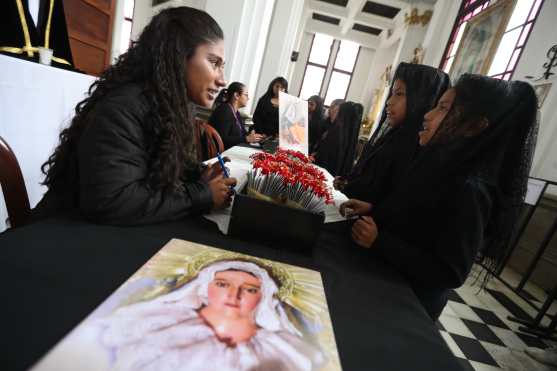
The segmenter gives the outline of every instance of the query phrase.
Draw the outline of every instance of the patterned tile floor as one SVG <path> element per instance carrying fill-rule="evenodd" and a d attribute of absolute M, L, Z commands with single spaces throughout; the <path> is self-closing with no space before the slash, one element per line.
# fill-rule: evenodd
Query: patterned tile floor
<path fill-rule="evenodd" d="M 479 290 L 479 284 L 475 278 L 479 269 L 475 268 L 468 280 L 462 287 L 451 292 L 448 303 L 440 317 L 437 325 L 442 336 L 465 370 L 487 371 L 492 370 L 534 371 L 557 370 L 543 365 L 530 358 L 523 350 L 527 347 L 545 348 L 557 344 L 547 340 L 541 340 L 535 336 L 517 331 L 520 324 L 508 320 L 509 316 L 528 318 L 536 315 L 536 311 L 516 294 L 494 277 L 485 290 Z M 542 302 L 547 295 L 539 288 L 528 283 L 525 288 L 534 301 Z M 513 271 L 506 268 L 501 277 L 515 287 L 521 278 Z M 557 312 L 557 302 L 554 302 L 548 313 L 554 316 Z M 541 325 L 547 325 L 551 319 L 545 317 Z"/>

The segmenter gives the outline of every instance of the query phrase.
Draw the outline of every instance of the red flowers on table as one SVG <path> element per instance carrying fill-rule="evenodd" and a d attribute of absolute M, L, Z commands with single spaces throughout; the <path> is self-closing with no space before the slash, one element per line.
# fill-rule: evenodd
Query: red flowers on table
<path fill-rule="evenodd" d="M 303 208 L 313 212 L 322 212 L 327 204 L 333 203 L 331 192 L 326 183 L 324 174 L 317 168 L 311 164 L 307 156 L 297 151 L 278 149 L 275 154 L 261 152 L 252 155 L 252 169 L 248 174 L 248 189 L 270 198 L 276 202 L 285 203 L 291 206 Z"/>

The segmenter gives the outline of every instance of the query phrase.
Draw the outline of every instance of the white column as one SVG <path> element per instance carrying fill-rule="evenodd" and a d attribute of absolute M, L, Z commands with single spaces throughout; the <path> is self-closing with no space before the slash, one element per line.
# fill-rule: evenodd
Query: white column
<path fill-rule="evenodd" d="M 292 50 L 294 52 L 297 36 L 303 27 L 304 1 L 276 0 L 271 22 L 260 72 L 255 89 L 251 91 L 252 112 L 258 99 L 265 92 L 271 80 L 278 76 L 288 77 L 289 67 L 295 63 L 290 61 Z"/>

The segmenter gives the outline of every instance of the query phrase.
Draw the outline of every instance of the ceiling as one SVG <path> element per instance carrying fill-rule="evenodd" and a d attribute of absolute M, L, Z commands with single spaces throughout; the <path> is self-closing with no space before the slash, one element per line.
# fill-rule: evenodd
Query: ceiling
<path fill-rule="evenodd" d="M 305 30 L 311 32 L 322 32 L 337 37 L 351 39 L 371 48 L 375 48 L 379 45 L 381 33 L 387 29 L 393 30 L 396 25 L 394 20 L 403 16 L 407 9 L 414 4 L 418 4 L 418 0 L 310 0 L 305 2 L 309 17 Z M 432 6 L 437 0 L 419 0 L 420 4 Z"/>

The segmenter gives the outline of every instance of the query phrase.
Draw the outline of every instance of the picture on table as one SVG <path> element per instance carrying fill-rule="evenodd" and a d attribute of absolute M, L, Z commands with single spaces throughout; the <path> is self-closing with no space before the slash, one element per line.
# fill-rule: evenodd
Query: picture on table
<path fill-rule="evenodd" d="M 308 269 L 175 239 L 165 246 L 37 364 L 32 370 L 71 370 L 78 366 L 80 370 L 281 370 L 341 370 L 339 359 L 320 273 Z"/>
<path fill-rule="evenodd" d="M 289 149 L 301 152 L 308 155 L 308 105 L 306 101 L 294 96 L 279 91 L 279 146 L 284 149 Z"/>

